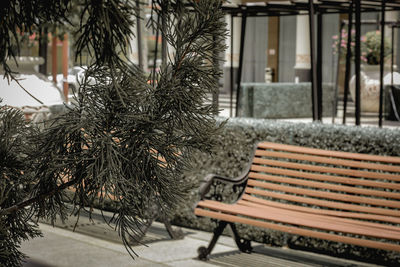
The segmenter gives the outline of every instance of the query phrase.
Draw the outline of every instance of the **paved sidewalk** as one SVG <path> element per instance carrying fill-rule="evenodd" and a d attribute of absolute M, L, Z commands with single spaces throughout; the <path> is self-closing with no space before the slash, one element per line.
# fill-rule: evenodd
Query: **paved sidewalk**
<path fill-rule="evenodd" d="M 211 237 L 210 233 L 188 229 L 182 229 L 185 238 L 178 240 L 171 240 L 163 224 L 155 221 L 147 232 L 145 237 L 140 241 L 147 245 L 136 245 L 132 247 L 137 255 L 134 260 L 129 255 L 116 231 L 106 224 L 103 219 L 100 211 L 94 210 L 91 221 L 85 212 L 81 212 L 79 221 L 74 232 L 76 217 L 70 217 L 64 223 L 57 219 L 54 227 L 45 223 L 39 224 L 44 236 L 43 238 L 36 238 L 23 243 L 21 249 L 30 259 L 23 267 L 68 267 L 72 266 L 87 267 L 113 266 L 113 267 L 136 266 L 214 266 L 196 259 L 198 247 L 207 245 Z M 218 253 L 237 251 L 236 246 L 230 237 L 222 237 L 213 252 Z M 108 219 L 112 218 L 112 213 L 103 211 L 103 215 Z"/>
<path fill-rule="evenodd" d="M 129 255 L 116 232 L 99 219 L 100 215 L 95 213 L 92 221 L 82 215 L 75 231 L 72 231 L 76 221 L 72 218 L 64 223 L 57 222 L 58 227 L 53 227 L 47 224 L 41 223 L 40 228 L 44 234 L 44 238 L 36 238 L 23 243 L 21 249 L 30 258 L 24 267 L 92 267 L 110 266 L 114 267 L 137 266 L 168 266 L 183 267 L 190 266 L 197 267 L 204 266 L 245 267 L 249 266 L 254 267 L 274 266 L 279 267 L 334 266 L 377 266 L 374 265 L 330 257 L 313 253 L 265 246 L 261 244 L 253 243 L 255 253 L 247 254 L 239 252 L 232 238 L 224 236 L 220 237 L 209 261 L 205 262 L 196 260 L 198 246 L 207 246 L 212 234 L 196 230 L 182 228 L 184 238 L 179 240 L 171 240 L 168 235 L 162 223 L 154 222 L 142 241 L 147 245 L 138 245 L 133 247 L 138 256 L 133 260 Z"/>
<path fill-rule="evenodd" d="M 113 266 L 117 267 L 132 266 L 212 266 L 214 265 L 195 260 L 197 248 L 202 245 L 207 245 L 206 239 L 210 235 L 199 232 L 185 232 L 186 238 L 179 240 L 163 240 L 151 243 L 146 246 L 141 245 L 135 246 L 134 250 L 139 256 L 134 260 L 131 258 L 123 245 L 113 242 L 59 228 L 44 224 L 40 224 L 40 229 L 43 231 L 44 237 L 31 240 L 22 244 L 22 251 L 30 257 L 29 263 L 24 266 L 38 266 L 48 267 L 52 266 L 63 267 L 77 266 L 84 267 L 94 266 L 98 267 L 103 266 Z M 232 244 L 220 244 L 215 247 L 215 253 L 235 250 Z M 162 227 L 162 224 L 155 223 L 155 227 Z"/>

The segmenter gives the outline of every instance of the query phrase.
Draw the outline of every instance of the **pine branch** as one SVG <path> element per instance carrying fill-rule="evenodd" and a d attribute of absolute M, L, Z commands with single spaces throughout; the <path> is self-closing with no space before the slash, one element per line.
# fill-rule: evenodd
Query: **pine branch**
<path fill-rule="evenodd" d="M 26 207 L 30 205 L 50 197 L 59 192 L 77 183 L 81 179 L 75 179 L 63 184 L 62 184 L 55 189 L 42 194 L 26 200 L 12 206 L 8 208 L 2 209 L 0 211 L 0 216 L 3 215 L 7 215 L 13 213 Z"/>
<path fill-rule="evenodd" d="M 43 105 L 44 103 L 34 96 L 26 89 L 21 85 L 18 79 L 13 80 L 21 87 L 19 88 L 21 88 L 30 96 L 35 100 L 41 104 Z"/>
<path fill-rule="evenodd" d="M 82 9 L 85 13 L 81 15 L 80 28 L 77 33 L 77 56 L 84 51 L 92 53 L 94 57 L 85 74 L 85 78 L 79 89 L 76 106 L 68 108 L 67 112 L 48 122 L 43 130 L 29 134 L 21 116 L 18 127 L 14 127 L 17 121 L 10 116 L 1 117 L 4 110 L 0 108 L 0 149 L 9 161 L 0 158 L 0 169 L 8 171 L 0 175 L 11 179 L 0 179 L 0 203 L 0 238 L 7 227 L 11 227 L 6 233 L 7 239 L 12 240 L 9 251 L 16 252 L 22 240 L 35 235 L 33 227 L 21 224 L 33 215 L 54 221 L 58 216 L 67 216 L 62 190 L 75 185 L 73 194 L 70 198 L 74 210 L 105 204 L 105 200 L 111 200 L 116 207 L 115 225 L 129 252 L 133 252 L 128 239 L 135 239 L 140 233 L 141 226 L 151 214 L 152 206 L 158 205 L 161 213 L 173 213 L 179 203 L 183 201 L 194 185 L 183 178 L 183 171 L 190 169 L 192 150 L 210 151 L 215 142 L 212 136 L 219 132 L 210 105 L 204 105 L 206 93 L 217 88 L 219 54 L 223 51 L 224 25 L 219 0 L 182 1 L 178 0 L 153 0 L 168 10 L 154 10 L 167 25 L 164 30 L 165 38 L 178 52 L 168 68 L 162 68 L 157 86 L 149 85 L 145 74 L 137 67 L 125 61 L 123 54 L 127 52 L 126 43 L 132 32 L 133 16 L 135 12 L 133 2 L 124 0 L 86 0 Z M 4 63 L 1 52 L 7 51 L 7 42 L 0 41 L 0 63 Z M 74 0 L 54 0 L 53 4 L 67 4 Z M 4 24 L 0 25 L 0 36 L 6 30 L 13 31 Z M 28 16 L 22 26 L 36 21 Z M 21 257 L 17 252 L 16 257 L 9 261 L 16 264 Z M 16 140 L 16 145 L 10 150 L 7 145 Z M 36 1 L 22 1 L 28 6 Z M 3 225 L 3 218 L 13 220 Z M 69 182 L 62 181 L 62 177 L 69 177 Z M 182 20 L 176 26 L 176 20 Z M 217 36 L 213 44 L 213 36 Z"/>

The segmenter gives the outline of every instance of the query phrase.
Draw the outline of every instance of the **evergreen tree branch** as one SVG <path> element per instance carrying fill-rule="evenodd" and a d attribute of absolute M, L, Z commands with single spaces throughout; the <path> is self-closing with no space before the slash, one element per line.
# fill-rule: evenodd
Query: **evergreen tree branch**
<path fill-rule="evenodd" d="M 44 103 L 40 100 L 34 96 L 26 89 L 21 85 L 18 79 L 13 80 L 21 87 L 19 88 L 21 88 L 30 96 L 35 100 L 41 104 L 43 105 Z"/>
<path fill-rule="evenodd" d="M 55 119 L 47 122 L 41 130 L 25 125 L 22 114 L 4 113 L 6 109 L 0 108 L 0 176 L 0 182 L 0 212 L 0 246 L 5 245 L 5 252 L 15 255 L 7 261 L 8 266 L 18 266 L 22 257 L 18 250 L 22 240 L 36 236 L 37 232 L 28 219 L 35 216 L 53 221 L 67 216 L 64 189 L 74 185 L 74 191 L 69 198 L 74 211 L 97 205 L 103 207 L 108 199 L 115 207 L 115 215 L 112 220 L 130 254 L 135 255 L 129 242 L 141 235 L 141 226 L 154 216 L 154 206 L 158 206 L 157 213 L 172 214 L 179 203 L 183 201 L 195 184 L 182 177 L 184 171 L 190 169 L 192 152 L 196 150 L 210 152 L 215 141 L 212 137 L 220 130 L 213 117 L 211 105 L 203 104 L 207 93 L 218 89 L 218 56 L 224 50 L 223 40 L 225 32 L 222 12 L 219 8 L 221 0 L 154 0 L 167 10 L 155 10 L 165 24 L 163 33 L 166 39 L 177 51 L 175 57 L 161 68 L 157 86 L 149 85 L 145 74 L 137 67 L 124 59 L 128 50 L 126 46 L 131 36 L 135 12 L 133 1 L 119 0 L 86 0 L 79 2 L 83 5 L 79 29 L 76 33 L 76 57 L 85 51 L 94 55 L 76 98 L 77 104 Z M 2 16 L 8 21 L 0 26 L 0 35 L 6 32 L 5 41 L 0 39 L 0 65 L 5 63 L 3 52 L 10 56 L 9 41 L 15 34 L 15 27 L 33 26 L 42 21 L 47 23 L 60 22 L 56 17 L 35 19 L 36 13 L 22 14 L 23 22 L 12 16 Z M 32 1 L 22 0 L 25 9 L 31 5 L 47 3 L 50 11 L 70 4 L 72 0 L 36 0 Z M 0 14 L 14 14 L 20 11 L 0 9 Z M 9 0 L 13 3 L 8 9 L 18 9 L 15 0 Z M 2 236 L 11 242 L 1 243 Z M 0 251 L 0 261 L 5 254 Z M 66 183 L 62 177 L 70 177 Z M 156 27 L 163 27 L 157 22 Z M 217 36 L 213 44 L 213 36 Z"/>
<path fill-rule="evenodd" d="M 0 211 L 0 216 L 10 214 L 20 210 L 30 205 L 50 197 L 59 192 L 79 182 L 79 179 L 75 179 L 60 185 L 57 188 L 42 194 L 26 200 L 12 206 L 8 208 L 2 209 Z"/>

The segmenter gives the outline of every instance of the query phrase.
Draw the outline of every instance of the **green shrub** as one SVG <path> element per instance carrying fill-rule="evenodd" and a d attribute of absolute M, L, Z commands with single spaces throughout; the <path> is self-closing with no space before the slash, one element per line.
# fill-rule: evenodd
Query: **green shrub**
<path fill-rule="evenodd" d="M 400 132 L 396 129 L 382 129 L 375 127 L 356 127 L 337 125 L 328 125 L 317 123 L 296 123 L 259 119 L 233 118 L 228 121 L 222 134 L 218 139 L 219 143 L 212 155 L 200 153 L 194 157 L 196 161 L 191 172 L 184 175 L 200 183 L 204 176 L 211 173 L 234 177 L 241 173 L 248 165 L 255 143 L 262 141 L 267 141 L 332 150 L 394 156 L 400 156 Z M 238 227 L 242 237 L 277 246 L 287 245 L 293 247 L 316 251 L 333 255 L 377 262 L 385 261 L 389 263 L 400 260 L 399 254 L 394 253 L 310 238 L 285 234 L 279 232 L 242 225 Z M 173 219 L 174 224 L 208 231 L 212 231 L 216 225 L 214 221 L 208 218 L 196 217 L 193 212 L 193 207 L 199 199 L 199 195 L 196 191 L 191 193 L 189 203 L 178 210 Z M 224 194 L 227 199 L 234 193 L 231 188 L 225 188 Z M 220 118 L 217 122 L 223 122 Z"/>

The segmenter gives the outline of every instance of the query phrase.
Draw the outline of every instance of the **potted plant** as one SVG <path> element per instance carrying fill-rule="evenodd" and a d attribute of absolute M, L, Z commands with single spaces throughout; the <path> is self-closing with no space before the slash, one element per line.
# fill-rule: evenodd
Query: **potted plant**
<path fill-rule="evenodd" d="M 367 32 L 365 35 L 361 36 L 361 62 L 365 65 L 379 65 L 380 63 L 381 34 L 379 30 Z M 332 47 L 335 54 L 339 53 L 339 46 L 341 50 L 340 60 L 343 61 L 347 53 L 347 41 L 348 35 L 347 30 L 343 29 L 341 33 L 341 40 L 337 34 L 332 37 L 333 43 Z M 384 44 L 384 55 L 385 61 L 391 52 L 391 45 L 389 40 L 385 37 Z M 352 30 L 351 33 L 352 42 L 350 44 L 351 51 L 351 56 L 354 60 L 355 50 L 355 30 Z"/>
<path fill-rule="evenodd" d="M 377 31 L 371 31 L 367 33 L 361 37 L 361 48 L 362 50 L 361 61 L 365 63 L 365 65 L 380 65 L 381 42 L 381 33 L 378 29 Z M 387 58 L 391 53 L 391 46 L 390 42 L 388 38 L 384 38 L 384 60 L 387 60 Z"/>
<path fill-rule="evenodd" d="M 362 66 L 360 91 L 361 105 L 361 112 L 379 112 L 380 82 L 379 80 L 380 76 L 381 32 L 378 30 L 368 32 L 361 37 L 361 56 Z M 388 62 L 388 57 L 391 53 L 391 45 L 389 39 L 384 37 L 384 61 Z M 355 102 L 355 76 L 353 76 L 350 82 L 350 92 L 353 99 Z M 390 65 L 385 64 L 384 69 L 384 75 L 389 75 Z M 390 78 L 385 80 L 384 84 L 389 84 Z"/>
<path fill-rule="evenodd" d="M 378 29 L 377 31 L 368 31 L 365 35 L 361 36 L 361 64 L 361 84 L 360 88 L 361 92 L 361 111 L 366 112 L 379 112 L 379 101 L 380 83 L 379 85 L 380 69 L 381 33 Z M 346 30 L 343 30 L 341 34 L 343 39 L 339 43 L 339 36 L 333 36 L 334 42 L 333 47 L 336 54 L 340 46 L 342 50 L 340 58 L 342 60 L 344 59 L 347 52 L 347 42 L 348 34 Z M 384 42 L 384 60 L 387 61 L 388 57 L 391 53 L 391 45 L 389 40 L 385 37 Z M 355 76 L 353 76 L 350 81 L 350 93 L 354 101 L 355 99 Z M 354 58 L 355 52 L 355 33 L 354 29 L 351 33 L 352 38 L 351 47 L 351 57 Z M 385 75 L 390 71 L 390 66 L 385 64 Z M 390 77 L 386 79 L 386 81 L 391 81 Z"/>

